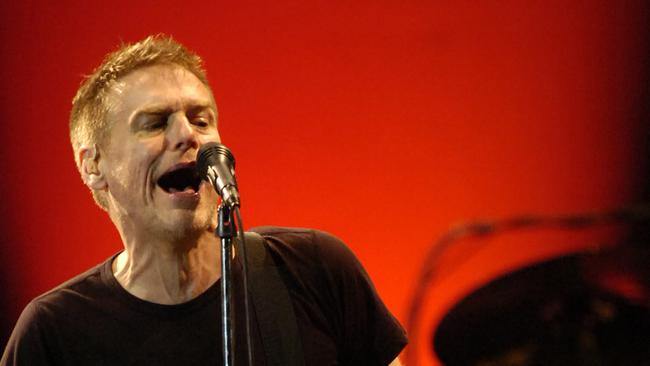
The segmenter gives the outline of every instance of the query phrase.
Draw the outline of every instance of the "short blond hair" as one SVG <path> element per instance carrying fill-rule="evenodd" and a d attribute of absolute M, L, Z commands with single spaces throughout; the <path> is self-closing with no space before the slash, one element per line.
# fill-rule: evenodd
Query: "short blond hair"
<path fill-rule="evenodd" d="M 103 61 L 90 75 L 85 78 L 72 101 L 72 108 L 70 116 L 70 138 L 77 167 L 81 170 L 81 164 L 79 153 L 82 146 L 92 147 L 101 144 L 110 127 L 107 120 L 107 116 L 109 109 L 108 94 L 115 82 L 122 77 L 142 67 L 159 64 L 166 64 L 177 65 L 188 70 L 210 89 L 201 58 L 167 35 L 159 34 L 147 37 L 139 42 L 128 44 L 123 44 L 115 51 L 108 54 Z M 104 197 L 92 191 L 94 199 L 102 208 L 107 209 L 107 203 Z"/>

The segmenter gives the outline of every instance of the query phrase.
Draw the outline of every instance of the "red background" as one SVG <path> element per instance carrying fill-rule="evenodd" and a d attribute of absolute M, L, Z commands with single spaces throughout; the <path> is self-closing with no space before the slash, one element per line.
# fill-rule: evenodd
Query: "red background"
<path fill-rule="evenodd" d="M 452 224 L 478 217 L 502 217 L 521 212 L 560 213 L 619 206 L 640 199 L 645 181 L 648 84 L 648 6 L 640 2 L 499 1 L 495 2 L 373 1 L 148 1 L 142 2 L 6 1 L 0 2 L 2 144 L 0 148 L 2 233 L 3 343 L 24 304 L 30 299 L 120 250 L 119 237 L 105 214 L 97 208 L 78 177 L 68 139 L 67 122 L 71 99 L 82 79 L 122 40 L 131 42 L 160 31 L 170 34 L 203 56 L 220 110 L 220 129 L 223 140 L 235 153 L 243 200 L 243 218 L 247 227 L 267 224 L 315 227 L 330 231 L 344 239 L 363 262 L 389 308 L 403 321 L 421 261 L 430 244 Z M 549 245 L 522 245 L 494 242 L 439 290 L 428 310 L 427 330 L 457 297 L 498 273 L 537 259 L 575 248 L 579 241 L 562 241 Z"/>

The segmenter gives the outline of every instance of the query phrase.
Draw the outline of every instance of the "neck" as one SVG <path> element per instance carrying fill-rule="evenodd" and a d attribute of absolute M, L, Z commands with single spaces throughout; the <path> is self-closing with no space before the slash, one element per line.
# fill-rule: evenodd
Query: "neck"
<path fill-rule="evenodd" d="M 219 240 L 211 232 L 207 232 L 200 236 L 191 245 L 150 240 L 145 242 L 135 241 L 125 242 L 125 250 L 113 261 L 113 272 L 118 282 L 129 292 L 135 296 L 144 300 L 161 304 L 179 304 L 195 298 L 204 292 L 219 279 L 221 275 L 219 263 L 220 259 Z"/>

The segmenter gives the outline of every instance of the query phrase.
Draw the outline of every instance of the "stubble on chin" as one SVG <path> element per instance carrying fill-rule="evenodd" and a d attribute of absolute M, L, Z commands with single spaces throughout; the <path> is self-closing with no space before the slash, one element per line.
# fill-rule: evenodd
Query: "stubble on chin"
<path fill-rule="evenodd" d="M 177 220 L 175 224 L 167 226 L 167 233 L 164 233 L 167 237 L 174 245 L 179 250 L 192 248 L 205 236 L 215 236 L 214 232 L 216 228 L 218 218 L 216 212 L 204 211 L 200 212 L 196 212 L 189 217 L 184 217 L 179 220 Z"/>

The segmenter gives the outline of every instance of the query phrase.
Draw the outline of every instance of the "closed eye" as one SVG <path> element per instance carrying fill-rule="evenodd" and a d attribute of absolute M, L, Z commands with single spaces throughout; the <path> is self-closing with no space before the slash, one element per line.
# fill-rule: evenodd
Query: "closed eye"
<path fill-rule="evenodd" d="M 192 122 L 192 123 L 197 126 L 203 128 L 208 127 L 209 125 L 209 123 L 205 120 L 201 119 L 197 119 Z"/>
<path fill-rule="evenodd" d="M 150 132 L 158 130 L 165 129 L 168 123 L 169 114 L 165 113 L 148 113 L 140 116 L 137 125 L 139 130 L 146 131 Z"/>
<path fill-rule="evenodd" d="M 148 122 L 144 127 L 145 130 L 154 130 L 163 129 L 166 127 L 167 123 L 166 119 L 161 119 L 152 122 Z"/>
<path fill-rule="evenodd" d="M 189 108 L 186 115 L 189 121 L 194 125 L 200 128 L 206 128 L 212 126 L 216 126 L 216 121 L 215 114 L 212 108 L 208 106 L 202 105 L 197 105 Z"/>

